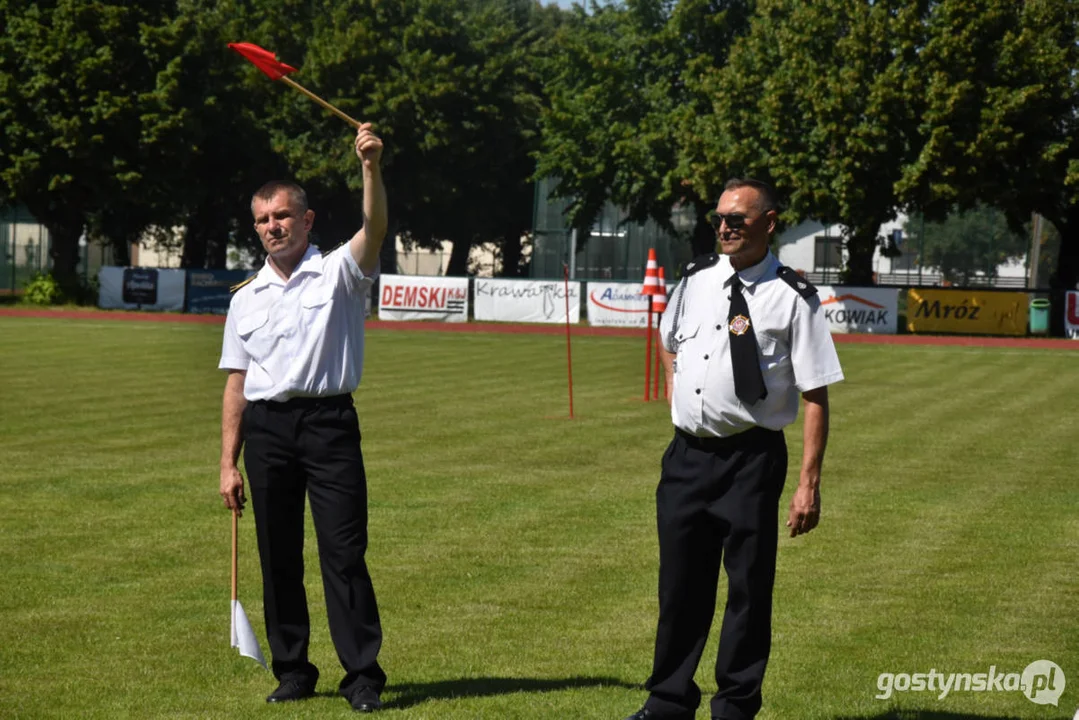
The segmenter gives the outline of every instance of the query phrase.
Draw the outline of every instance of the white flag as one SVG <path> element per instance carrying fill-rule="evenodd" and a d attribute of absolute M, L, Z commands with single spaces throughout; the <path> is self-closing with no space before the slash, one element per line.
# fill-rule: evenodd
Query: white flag
<path fill-rule="evenodd" d="M 241 655 L 254 659 L 266 669 L 266 663 L 261 651 L 259 643 L 250 624 L 239 600 L 232 600 L 231 615 L 231 647 L 238 648 Z"/>

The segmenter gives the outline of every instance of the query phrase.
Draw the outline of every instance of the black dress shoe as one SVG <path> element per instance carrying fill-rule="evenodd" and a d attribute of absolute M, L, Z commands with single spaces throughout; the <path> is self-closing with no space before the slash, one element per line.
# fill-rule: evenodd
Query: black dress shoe
<path fill-rule="evenodd" d="M 277 689 L 266 698 L 266 702 L 270 703 L 274 703 L 294 701 L 305 699 L 314 695 L 315 687 L 315 683 L 303 680 L 287 679 L 281 681 Z"/>
<path fill-rule="evenodd" d="M 662 715 L 650 709 L 643 707 L 625 720 L 692 720 L 694 716 L 694 712 L 686 715 Z"/>
<path fill-rule="evenodd" d="M 381 709 L 382 705 L 379 694 L 375 689 L 369 686 L 362 686 L 349 693 L 347 697 L 353 709 L 358 712 L 367 713 L 373 712 Z"/>

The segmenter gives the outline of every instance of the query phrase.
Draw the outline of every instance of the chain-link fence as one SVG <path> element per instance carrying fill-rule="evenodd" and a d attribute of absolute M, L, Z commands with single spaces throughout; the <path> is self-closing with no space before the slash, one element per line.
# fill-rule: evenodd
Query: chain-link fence
<path fill-rule="evenodd" d="M 22 206 L 0 209 L 0 294 L 12 295 L 22 291 L 33 277 L 39 273 L 47 273 L 51 268 L 50 248 L 51 240 L 48 230 L 41 224 Z M 79 244 L 80 254 L 78 274 L 85 284 L 90 285 L 101 266 L 112 264 L 112 252 L 96 243 L 89 243 L 83 238 Z"/>
<path fill-rule="evenodd" d="M 567 264 L 572 278 L 580 280 L 605 280 L 643 282 L 649 249 L 655 249 L 659 265 L 664 268 L 668 282 L 674 279 L 677 266 L 693 258 L 688 236 L 680 238 L 665 231 L 652 221 L 641 224 L 627 222 L 625 213 L 608 202 L 593 225 L 588 239 L 577 243 L 576 252 L 571 255 L 569 251 L 572 235 L 564 214 L 569 201 L 550 195 L 556 183 L 553 179 L 544 179 L 537 183 L 534 210 L 534 231 L 531 261 L 531 277 L 539 279 L 562 278 L 564 271 L 563 264 Z M 672 219 L 675 228 L 691 219 L 679 213 Z"/>

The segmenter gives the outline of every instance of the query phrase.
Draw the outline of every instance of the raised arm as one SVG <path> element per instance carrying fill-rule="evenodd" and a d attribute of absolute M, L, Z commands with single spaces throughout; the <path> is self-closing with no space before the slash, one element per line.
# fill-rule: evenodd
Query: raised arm
<path fill-rule="evenodd" d="M 363 203 L 364 221 L 363 226 L 350 241 L 350 252 L 364 274 L 374 273 L 378 269 L 380 251 L 387 227 L 387 201 L 381 173 L 380 163 L 383 146 L 381 139 L 372 132 L 370 123 L 365 123 L 358 129 L 355 144 L 355 150 L 363 165 Z"/>

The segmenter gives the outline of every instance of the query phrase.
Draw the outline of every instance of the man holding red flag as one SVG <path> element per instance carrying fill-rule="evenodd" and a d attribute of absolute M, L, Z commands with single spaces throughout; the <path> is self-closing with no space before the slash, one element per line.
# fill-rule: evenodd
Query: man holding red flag
<path fill-rule="evenodd" d="M 223 400 L 220 493 L 227 508 L 241 510 L 245 502 L 243 478 L 236 465 L 242 446 L 250 486 L 262 570 L 266 629 L 278 688 L 266 700 L 272 703 L 305 699 L 313 695 L 320 672 L 308 659 L 310 625 L 304 585 L 303 539 L 305 494 L 310 500 L 317 540 L 331 636 L 346 674 L 338 689 L 358 712 L 370 712 L 381 708 L 380 695 L 387 679 L 377 660 L 382 634 L 374 591 L 364 558 L 367 545 L 367 492 L 358 421 L 352 395 L 360 381 L 363 360 L 365 296 L 378 273 L 379 253 L 387 227 L 386 198 L 380 171 L 382 143 L 368 124 L 359 124 L 354 146 L 363 170 L 363 226 L 347 243 L 324 255 L 308 242 L 314 219 L 303 190 L 293 183 L 271 182 L 256 191 L 251 201 L 255 229 L 268 256 L 262 269 L 238 289 L 230 304 L 219 367 L 228 371 Z"/>

